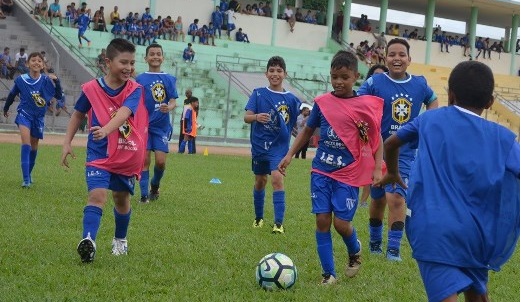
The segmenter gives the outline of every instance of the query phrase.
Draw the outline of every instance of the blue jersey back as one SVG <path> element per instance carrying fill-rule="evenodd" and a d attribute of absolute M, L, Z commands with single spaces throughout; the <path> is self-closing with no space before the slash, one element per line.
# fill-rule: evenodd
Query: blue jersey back
<path fill-rule="evenodd" d="M 322 113 L 319 106 L 315 103 L 309 117 L 306 125 L 309 127 L 314 129 L 319 127 L 320 131 L 320 137 L 315 157 L 312 163 L 312 168 L 329 173 L 340 169 L 350 164 L 354 161 L 352 154 L 335 132 Z"/>
<path fill-rule="evenodd" d="M 251 127 L 250 136 L 252 156 L 260 160 L 265 160 L 280 159 L 288 152 L 291 133 L 299 113 L 301 102 L 295 95 L 288 91 L 278 92 L 265 87 L 254 89 L 249 99 L 245 109 L 257 113 L 270 113 L 270 121 L 265 124 L 258 122 L 252 123 Z"/>
<path fill-rule="evenodd" d="M 144 72 L 136 77 L 136 81 L 144 87 L 145 91 L 145 104 L 149 113 L 149 121 L 150 127 L 157 127 L 161 128 L 168 127 L 170 123 L 169 113 L 163 113 L 159 111 L 161 103 L 167 104 L 172 99 L 178 99 L 178 93 L 176 87 L 176 78 L 164 72 Z"/>
<path fill-rule="evenodd" d="M 88 15 L 86 14 L 81 14 L 78 18 L 77 20 L 78 28 L 80 31 L 84 31 L 87 30 L 88 26 L 90 22 L 90 19 Z"/>
<path fill-rule="evenodd" d="M 381 129 L 382 136 L 384 140 L 396 132 L 398 129 L 418 116 L 423 104 L 427 105 L 436 100 L 437 96 L 427 84 L 427 82 L 423 76 L 419 76 L 407 75 L 406 80 L 394 80 L 386 73 L 374 75 L 362 84 L 358 91 L 358 95 L 373 95 L 384 99 L 384 105 Z M 416 145 L 412 144 L 408 144 L 400 147 L 400 170 L 405 172 L 410 169 L 410 161 L 414 159 L 416 154 Z"/>
<path fill-rule="evenodd" d="M 55 93 L 55 87 L 50 78 L 42 74 L 36 79 L 31 78 L 29 74 L 23 74 L 15 79 L 14 85 L 10 93 L 14 95 L 19 95 L 20 99 L 20 103 L 17 109 L 17 112 L 23 112 L 31 116 L 41 117 L 45 115 L 48 106 Z"/>
<path fill-rule="evenodd" d="M 107 137 L 100 140 L 93 140 L 92 133 L 89 131 L 87 146 L 87 157 L 86 161 L 89 162 L 102 158 L 106 158 L 108 156 L 107 151 L 108 141 Z M 122 106 L 129 108 L 134 114 L 137 110 L 142 91 L 142 87 L 139 87 L 125 100 Z M 93 107 L 86 95 L 82 92 L 75 105 L 74 109 L 79 112 L 86 114 Z M 126 83 L 117 89 L 115 90 L 107 86 L 103 78 L 99 78 L 98 82 L 108 96 L 116 96 L 121 92 L 126 85 Z M 100 124 L 94 112 L 92 112 L 92 117 L 90 121 L 90 126 L 105 126 Z"/>

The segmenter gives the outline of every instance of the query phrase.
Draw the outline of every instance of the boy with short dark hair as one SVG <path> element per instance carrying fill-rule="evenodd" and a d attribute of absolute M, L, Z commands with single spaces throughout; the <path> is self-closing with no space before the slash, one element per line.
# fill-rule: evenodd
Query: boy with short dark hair
<path fill-rule="evenodd" d="M 349 51 L 339 51 L 333 58 L 331 64 L 331 81 L 334 91 L 316 97 L 314 106 L 304 129 L 300 132 L 291 148 L 278 166 L 279 173 L 285 174 L 294 154 L 308 142 L 316 128 L 320 128 L 320 138 L 316 154 L 312 164 L 311 183 L 312 211 L 316 216 L 316 229 L 315 234 L 318 254 L 322 267 L 322 285 L 330 285 L 336 283 L 337 276 L 334 263 L 332 238 L 330 229 L 332 224 L 342 238 L 348 252 L 348 262 L 345 269 L 346 277 L 354 277 L 359 271 L 361 264 L 361 245 L 352 222 L 357 209 L 359 188 L 382 178 L 382 156 L 383 150 L 380 129 L 384 103 L 382 99 L 374 96 L 358 96 L 352 89 L 359 77 L 357 57 Z"/>
<path fill-rule="evenodd" d="M 140 181 L 141 195 L 141 202 L 146 203 L 150 200 L 157 200 L 159 196 L 159 188 L 166 166 L 166 160 L 169 149 L 169 141 L 171 137 L 173 128 L 170 122 L 170 113 L 176 106 L 176 100 L 178 97 L 176 86 L 176 78 L 168 73 L 161 71 L 161 66 L 164 60 L 163 48 L 158 44 L 151 44 L 146 49 L 145 60 L 148 64 L 150 70 L 137 76 L 136 81 L 143 86 L 145 93 L 145 102 L 149 115 L 147 154 Z M 150 183 L 150 193 L 149 190 L 149 168 L 151 161 L 151 152 L 154 152 L 155 161 L 154 170 L 154 176 Z"/>
<path fill-rule="evenodd" d="M 265 75 L 269 82 L 269 87 L 255 88 L 245 108 L 244 122 L 252 124 L 250 134 L 252 158 L 252 170 L 255 176 L 255 182 L 253 192 L 253 197 L 255 216 L 253 227 L 258 228 L 262 227 L 264 222 L 264 205 L 265 191 L 268 175 L 271 175 L 271 182 L 273 189 L 274 223 L 272 232 L 278 234 L 284 233 L 283 221 L 285 210 L 285 196 L 283 176 L 276 167 L 288 150 L 292 130 L 296 123 L 301 102 L 295 95 L 283 88 L 283 81 L 287 74 L 285 61 L 282 57 L 274 56 L 268 61 Z"/>
<path fill-rule="evenodd" d="M 487 287 L 489 270 L 499 271 L 501 266 L 508 261 L 515 249 L 519 237 L 520 201 L 519 191 L 520 159 L 520 149 L 514 133 L 502 126 L 484 119 L 480 115 L 493 104 L 494 79 L 491 69 L 481 62 L 468 61 L 458 64 L 451 72 L 448 83 L 449 106 L 426 112 L 401 128 L 385 141 L 385 155 L 389 173 L 378 184 L 396 183 L 405 186 L 398 171 L 399 146 L 409 143 L 418 144 L 418 157 L 413 166 L 408 184 L 406 232 L 426 290 L 429 301 L 456 301 L 458 293 L 463 292 L 467 301 L 488 301 Z"/>
<path fill-rule="evenodd" d="M 183 136 L 183 140 L 180 146 L 179 153 L 184 153 L 186 145 L 188 145 L 188 154 L 196 154 L 195 145 L 195 139 L 197 135 L 197 113 L 199 105 L 199 101 L 197 97 L 190 97 L 190 105 L 185 112 L 182 127 Z"/>
<path fill-rule="evenodd" d="M 71 142 L 87 112 L 89 121 L 89 132 L 87 146 L 86 179 L 88 190 L 88 202 L 83 211 L 83 238 L 78 245 L 77 250 L 82 262 L 93 262 L 96 251 L 96 239 L 104 207 L 107 202 L 107 191 L 111 189 L 114 202 L 115 231 L 112 243 L 112 255 L 127 255 L 128 245 L 126 237 L 131 215 L 130 196 L 134 194 L 135 179 L 139 177 L 143 167 L 146 151 L 148 116 L 144 102 L 143 87 L 131 79 L 135 62 L 135 46 L 127 40 L 118 38 L 111 41 L 106 49 L 106 58 L 108 74 L 103 77 L 89 81 L 82 86 L 82 92 L 76 103 L 74 112 L 69 123 L 63 145 L 61 160 L 62 165 L 69 168 L 67 156 L 75 157 L 71 146 Z"/>

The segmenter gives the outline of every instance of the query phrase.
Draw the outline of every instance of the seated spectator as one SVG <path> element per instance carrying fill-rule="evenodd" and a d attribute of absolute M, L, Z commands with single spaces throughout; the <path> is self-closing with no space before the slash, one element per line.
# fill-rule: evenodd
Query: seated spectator
<path fill-rule="evenodd" d="M 399 29 L 399 25 L 397 24 L 396 23 L 392 29 L 391 34 L 391 35 L 395 36 L 399 36 L 400 35 L 399 32 L 400 34 Z"/>
<path fill-rule="evenodd" d="M 283 19 L 287 21 L 289 21 L 290 18 L 294 15 L 293 11 L 290 6 L 291 5 L 287 4 L 283 14 Z"/>
<path fill-rule="evenodd" d="M 129 12 L 126 18 L 125 19 L 127 24 L 131 24 L 134 19 L 133 16 L 133 12 Z"/>
<path fill-rule="evenodd" d="M 192 47 L 192 43 L 188 43 L 187 47 L 184 49 L 183 54 L 183 58 L 188 64 L 188 62 L 192 62 L 193 64 L 195 56 L 195 52 Z"/>
<path fill-rule="evenodd" d="M 91 22 L 94 23 L 94 27 L 93 30 L 96 31 L 101 31 L 108 32 L 107 28 L 106 27 L 106 22 L 104 16 L 104 8 L 102 5 L 99 10 L 97 10 L 94 14 L 94 16 Z"/>
<path fill-rule="evenodd" d="M 371 32 L 372 27 L 371 29 L 370 23 L 368 19 L 368 16 L 364 14 L 362 14 L 360 19 L 358 20 L 357 25 L 358 29 L 363 31 L 370 32 Z"/>
<path fill-rule="evenodd" d="M 163 39 L 166 39 L 166 35 L 168 35 L 168 39 L 171 40 L 173 40 L 174 34 L 174 22 L 171 17 L 172 16 L 167 16 L 166 18 L 162 20 L 163 25 L 162 30 Z"/>
<path fill-rule="evenodd" d="M 195 37 L 198 36 L 199 38 L 199 42 L 201 42 L 200 35 L 200 31 L 198 25 L 199 19 L 194 19 L 194 22 L 189 25 L 188 31 L 188 35 L 191 35 L 192 37 L 192 43 L 196 42 L 195 41 Z"/>
<path fill-rule="evenodd" d="M 408 35 L 409 39 L 418 39 L 418 29 L 414 29 L 409 35 L 409 37 Z"/>
<path fill-rule="evenodd" d="M 48 107 L 48 111 L 52 114 L 56 116 L 59 116 L 63 110 L 69 117 L 71 116 L 71 112 L 69 112 L 67 107 L 66 104 L 65 94 L 62 93 L 62 97 L 59 99 L 53 99 L 51 104 L 52 105 Z M 54 108 L 55 106 L 55 110 Z"/>
<path fill-rule="evenodd" d="M 42 1 L 43 0 L 34 0 L 34 4 L 35 3 L 33 11 L 29 12 L 34 15 L 34 18 L 38 20 L 40 18 L 38 17 L 40 14 L 40 9 Z M 1 12 L 1 8 L 0 10 Z"/>
<path fill-rule="evenodd" d="M 265 16 L 264 7 L 264 3 L 262 2 L 260 2 L 257 9 L 257 15 L 261 16 Z"/>
<path fill-rule="evenodd" d="M 297 22 L 304 22 L 304 17 L 302 13 L 300 8 L 297 8 L 295 14 L 295 18 Z"/>
<path fill-rule="evenodd" d="M 251 14 L 254 15 L 258 15 L 258 8 L 257 4 L 253 4 L 251 7 Z"/>
<path fill-rule="evenodd" d="M 266 3 L 262 9 L 263 9 L 263 15 L 266 17 L 270 17 L 271 19 L 272 15 L 272 11 L 270 2 L 266 2 Z"/>
<path fill-rule="evenodd" d="M 305 17 L 304 16 L 304 21 L 307 23 L 311 24 L 315 24 L 317 23 L 315 17 L 314 17 L 312 12 L 313 11 L 309 10 L 308 11 Z"/>
<path fill-rule="evenodd" d="M 69 25 L 70 26 L 72 26 L 74 21 L 75 21 L 77 17 L 76 13 L 76 9 L 71 5 L 67 5 L 66 13 L 65 14 L 65 18 Z"/>
<path fill-rule="evenodd" d="M 120 21 L 120 15 L 118 11 L 118 6 L 114 6 L 114 8 L 110 15 L 111 25 L 114 25 Z"/>
<path fill-rule="evenodd" d="M 207 35 L 206 40 L 207 38 L 207 43 L 205 44 L 209 45 L 209 41 L 211 38 L 212 46 L 216 46 L 215 43 L 216 28 L 214 27 L 213 22 L 210 22 L 208 28 Z"/>
<path fill-rule="evenodd" d="M 97 66 L 102 75 L 107 75 L 108 72 L 106 64 L 106 49 L 104 48 L 100 51 L 102 52 L 98 55 L 96 63 L 97 63 Z"/>
<path fill-rule="evenodd" d="M 13 14 L 13 10 L 14 4 L 13 0 L 1 0 L 1 4 L 0 7 L 2 12 L 4 16 L 7 15 L 9 15 L 8 16 Z"/>
<path fill-rule="evenodd" d="M 183 30 L 183 25 L 182 18 L 183 17 L 179 16 L 178 17 L 174 24 L 174 40 L 177 41 L 179 36 L 182 36 L 182 40 L 184 43 L 185 39 L 185 34 Z"/>
<path fill-rule="evenodd" d="M 46 56 L 46 52 L 45 51 L 41 51 L 40 54 L 42 55 L 43 59 L 43 63 L 44 65 L 40 72 L 43 73 L 49 73 L 49 70 L 54 70 L 51 67 L 49 62 Z"/>
<path fill-rule="evenodd" d="M 16 71 L 16 67 L 12 65 L 11 61 L 12 61 L 10 56 L 9 54 L 10 50 L 9 47 L 5 47 L 3 52 L 0 56 L 0 76 L 6 79 L 13 79 Z"/>
<path fill-rule="evenodd" d="M 402 37 L 408 39 L 409 38 L 409 34 L 408 29 L 405 29 L 403 35 L 402 33 Z"/>
<path fill-rule="evenodd" d="M 478 38 L 475 43 L 475 49 L 478 51 L 476 56 L 475 58 L 477 61 L 477 59 L 480 55 L 484 49 L 484 43 L 482 37 L 478 37 Z"/>
<path fill-rule="evenodd" d="M 326 23 L 326 17 L 325 13 L 320 10 L 318 10 L 315 12 L 315 16 L 318 25 L 325 25 Z"/>
<path fill-rule="evenodd" d="M 48 21 L 48 7 L 49 9 L 48 1 L 46 0 L 42 0 L 40 4 L 39 2 L 39 12 L 38 14 L 43 21 L 46 22 Z"/>
<path fill-rule="evenodd" d="M 124 38 L 126 33 L 126 26 L 125 21 L 124 19 L 120 19 L 112 28 L 111 31 L 114 36 L 114 38 Z"/>
<path fill-rule="evenodd" d="M 203 25 L 201 29 L 199 31 L 199 43 L 201 44 L 208 45 L 208 27 L 207 25 Z"/>
<path fill-rule="evenodd" d="M 242 10 L 241 12 L 242 14 L 251 15 L 252 13 L 252 8 L 250 4 L 247 4 Z"/>
<path fill-rule="evenodd" d="M 240 27 L 236 33 L 236 41 L 241 42 L 250 43 L 249 39 L 247 34 L 242 31 L 242 27 L 241 29 Z"/>
<path fill-rule="evenodd" d="M 55 2 L 50 5 L 48 10 L 49 24 L 53 25 L 52 24 L 53 18 L 58 17 L 60 26 L 63 26 L 62 21 L 62 17 L 61 8 L 59 2 L 59 0 L 55 0 Z"/>
<path fill-rule="evenodd" d="M 19 52 L 15 56 L 15 66 L 17 70 L 20 74 L 24 74 L 29 72 L 29 68 L 27 66 L 28 56 L 26 52 L 25 54 L 25 48 L 21 47 Z"/>
<path fill-rule="evenodd" d="M 151 14 L 150 13 L 150 8 L 148 7 L 145 8 L 145 13 L 142 14 L 141 21 L 144 23 L 149 21 L 153 21 L 153 18 Z"/>

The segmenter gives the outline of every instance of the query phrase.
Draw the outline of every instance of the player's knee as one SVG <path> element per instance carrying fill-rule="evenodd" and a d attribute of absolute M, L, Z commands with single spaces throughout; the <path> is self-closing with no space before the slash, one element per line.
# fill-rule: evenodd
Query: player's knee
<path fill-rule="evenodd" d="M 391 226 L 391 231 L 402 231 L 404 228 L 404 222 L 400 221 L 398 221 L 394 222 Z"/>

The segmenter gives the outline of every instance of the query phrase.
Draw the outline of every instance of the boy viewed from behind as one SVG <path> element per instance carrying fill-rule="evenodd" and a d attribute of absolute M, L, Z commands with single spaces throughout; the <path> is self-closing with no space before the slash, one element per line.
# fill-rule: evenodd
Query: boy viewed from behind
<path fill-rule="evenodd" d="M 112 255 L 127 255 L 128 244 L 126 238 L 131 215 L 130 196 L 134 194 L 135 179 L 140 177 L 146 153 L 148 114 L 144 104 L 143 87 L 131 79 L 135 63 L 135 46 L 127 40 L 118 38 L 111 41 L 106 50 L 106 59 L 108 74 L 103 77 L 89 81 L 82 86 L 82 92 L 76 103 L 74 112 L 69 122 L 63 145 L 61 163 L 68 168 L 67 155 L 75 156 L 71 146 L 71 142 L 86 113 L 88 114 L 89 132 L 87 146 L 86 171 L 85 173 L 88 190 L 88 202 L 83 211 L 83 235 L 77 249 L 82 262 L 93 262 L 96 251 L 96 237 L 99 229 L 104 206 L 107 202 L 108 190 L 111 190 L 114 203 L 115 232 L 112 242 Z"/>
<path fill-rule="evenodd" d="M 520 159 L 520 149 L 514 133 L 500 125 L 483 119 L 480 115 L 493 104 L 494 79 L 491 69 L 482 62 L 466 61 L 457 65 L 451 73 L 448 82 L 449 106 L 426 112 L 401 128 L 385 141 L 385 151 L 388 173 L 379 184 L 396 183 L 404 186 L 398 167 L 400 146 L 407 144 L 418 144 L 418 157 L 413 165 L 408 185 L 406 232 L 412 251 L 412 256 L 416 259 L 429 301 L 458 301 L 458 293 L 463 292 L 467 301 L 489 301 L 487 292 L 488 270 L 499 271 L 512 255 L 519 237 L 520 201 L 519 191 Z"/>
<path fill-rule="evenodd" d="M 269 83 L 269 87 L 255 88 L 245 108 L 244 122 L 251 124 L 250 138 L 252 157 L 252 170 L 255 176 L 255 182 L 253 190 L 253 196 L 255 215 L 253 227 L 258 228 L 262 227 L 264 222 L 264 209 L 265 187 L 270 174 L 273 190 L 274 220 L 273 233 L 284 233 L 283 221 L 285 210 L 285 196 L 283 176 L 277 169 L 277 165 L 287 152 L 289 148 L 289 144 L 292 130 L 295 125 L 301 103 L 295 95 L 283 88 L 283 81 L 286 76 L 286 65 L 283 57 L 275 56 L 268 60 L 266 75 Z"/>

